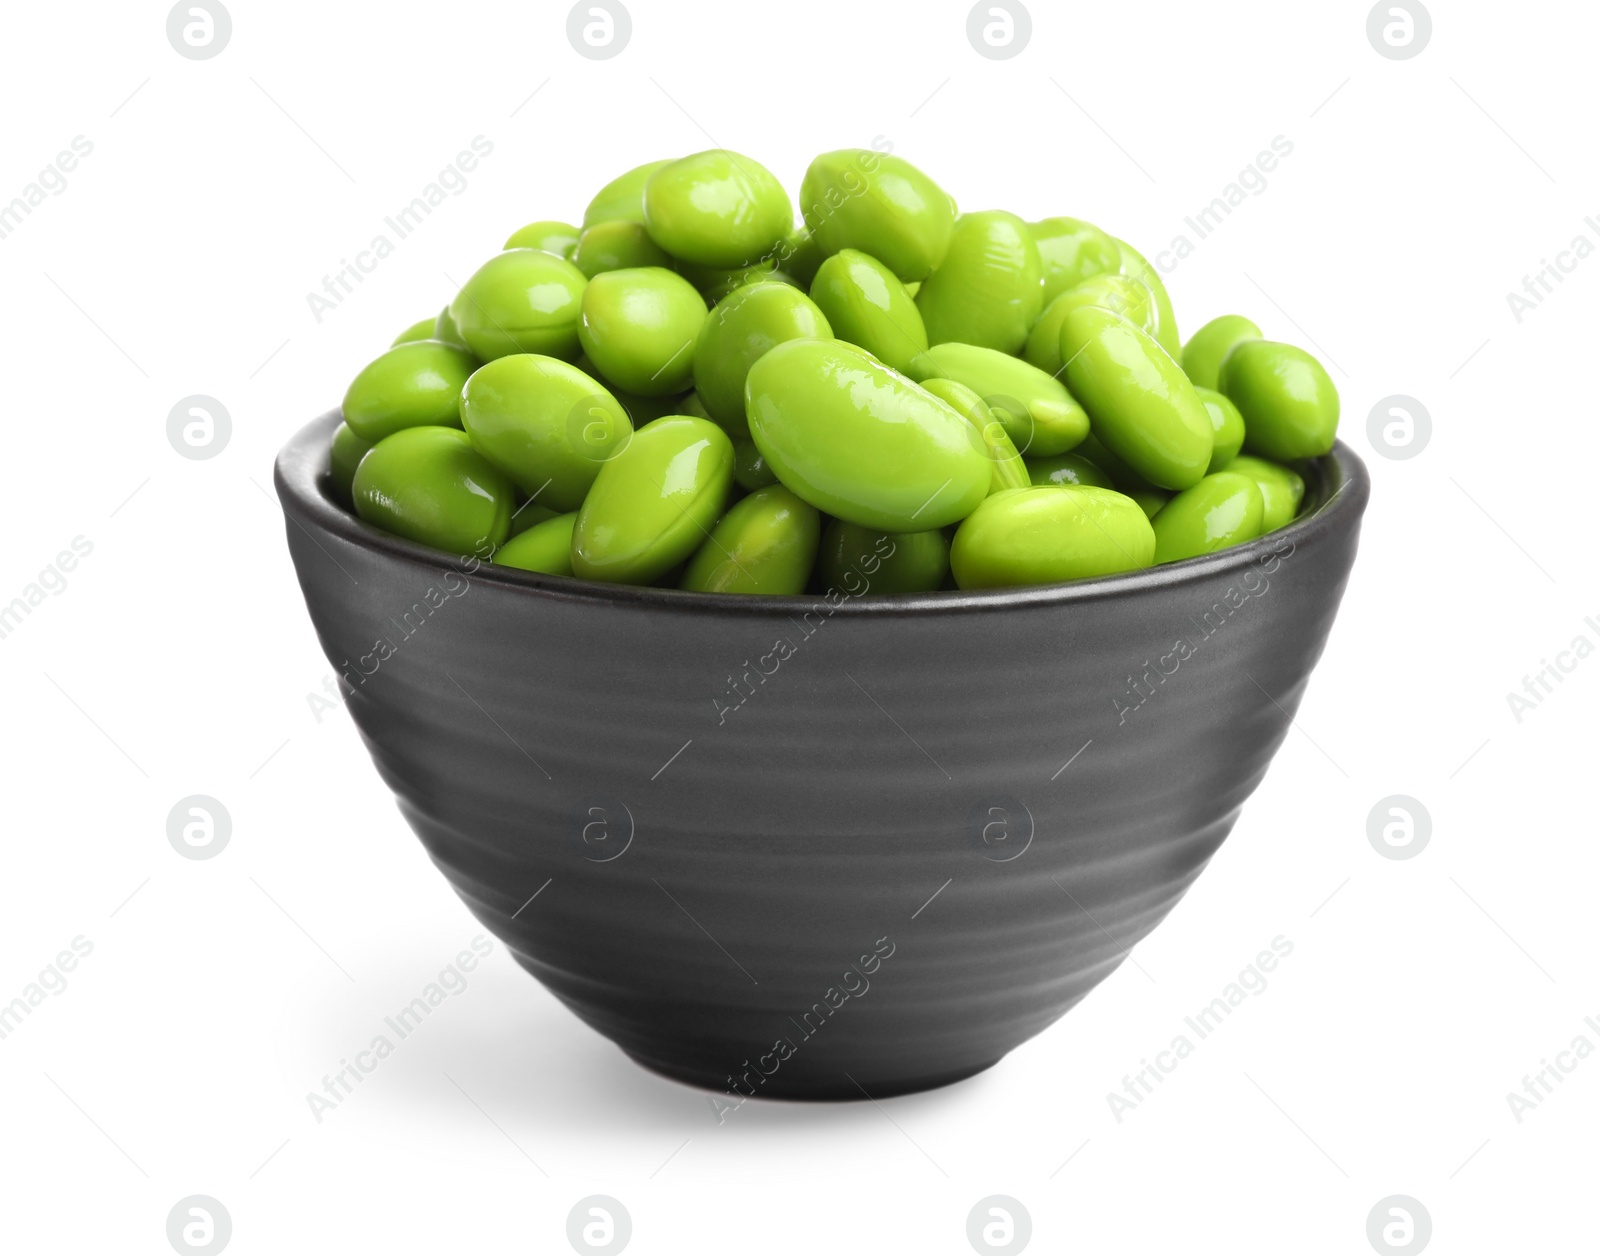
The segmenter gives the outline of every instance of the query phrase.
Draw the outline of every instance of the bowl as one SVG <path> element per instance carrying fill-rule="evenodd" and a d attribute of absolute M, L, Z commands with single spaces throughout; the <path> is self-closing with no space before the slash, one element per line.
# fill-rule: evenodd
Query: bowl
<path fill-rule="evenodd" d="M 723 596 L 561 579 L 451 556 L 373 529 L 330 496 L 328 446 L 338 413 L 306 425 L 281 451 L 274 476 L 305 604 L 361 734 L 409 824 L 472 913 L 571 1011 L 646 1068 L 728 1097 L 875 1098 L 939 1086 L 976 1074 L 1057 1020 L 1114 970 L 1173 907 L 1219 847 L 1284 737 L 1328 636 L 1354 559 L 1369 484 L 1363 464 L 1344 444 L 1307 469 L 1307 507 L 1288 528 L 1219 554 L 1120 576 L 1017 590 L 874 596 L 869 572 L 822 597 Z"/>

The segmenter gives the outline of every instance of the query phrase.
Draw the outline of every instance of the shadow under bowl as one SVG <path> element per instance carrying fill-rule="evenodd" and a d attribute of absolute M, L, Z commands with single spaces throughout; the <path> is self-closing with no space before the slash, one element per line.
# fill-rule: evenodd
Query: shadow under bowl
<path fill-rule="evenodd" d="M 1343 444 L 1308 469 L 1307 507 L 1288 528 L 1219 554 L 1109 578 L 1014 590 L 873 596 L 870 575 L 826 597 L 723 596 L 561 579 L 452 557 L 372 528 L 333 501 L 327 471 L 334 412 L 307 425 L 280 452 L 275 475 L 291 552 L 311 618 L 375 763 L 430 855 L 475 916 L 570 1009 L 648 1069 L 714 1091 L 800 1099 L 874 1098 L 947 1084 L 984 1069 L 1074 1007 L 1166 916 L 1222 842 L 1282 741 L 1331 628 L 1353 561 L 1370 483 L 1359 459 Z"/>

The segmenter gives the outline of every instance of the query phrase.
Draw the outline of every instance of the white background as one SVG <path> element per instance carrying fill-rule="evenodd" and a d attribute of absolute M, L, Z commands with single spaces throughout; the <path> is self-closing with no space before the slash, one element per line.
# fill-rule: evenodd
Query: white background
<path fill-rule="evenodd" d="M 996 1192 L 1022 1201 L 1039 1251 L 1367 1252 L 1366 1215 L 1391 1193 L 1424 1203 L 1437 1252 L 1592 1251 L 1600 1054 L 1585 1060 L 1519 1123 L 1505 1098 L 1581 1033 L 1600 1048 L 1600 971 L 1594 933 L 1596 657 L 1518 722 L 1505 697 L 1600 617 L 1592 552 L 1598 259 L 1588 259 L 1519 324 L 1506 297 L 1600 213 L 1594 139 L 1593 6 L 1433 3 L 1433 39 L 1414 60 L 1386 60 L 1367 42 L 1365 3 L 1034 5 L 1031 44 L 1007 62 L 974 53 L 962 3 L 632 4 L 633 40 L 615 60 L 584 60 L 565 39 L 566 5 L 232 1 L 232 42 L 212 61 L 182 59 L 167 42 L 163 4 L 15 5 L 5 15 L 0 201 L 17 194 L 78 134 L 94 151 L 0 246 L 7 395 L 0 603 L 20 593 L 78 535 L 94 550 L 0 646 L 8 818 L 0 908 L 0 1003 L 20 994 L 80 934 L 94 950 L 0 1046 L 0 1222 L 8 1251 L 163 1253 L 172 1204 L 200 1192 L 226 1205 L 234 1252 L 564 1251 L 567 1211 L 590 1193 L 622 1200 L 642 1253 L 965 1252 L 967 1211 Z M 1329 647 L 1288 741 L 1211 870 L 1129 962 L 1054 1028 L 964 1085 L 875 1105 L 750 1105 L 718 1127 L 704 1094 L 645 1074 L 563 1009 L 501 949 L 320 1125 L 305 1099 L 480 931 L 403 824 L 344 711 L 312 715 L 325 674 L 269 494 L 273 454 L 407 324 L 432 313 L 513 228 L 538 217 L 577 219 L 593 189 L 634 163 L 723 144 L 760 158 L 794 190 L 813 153 L 884 137 L 970 207 L 1083 216 L 1155 253 L 1278 134 L 1294 153 L 1168 280 L 1183 333 L 1228 310 L 1322 353 L 1345 399 L 1342 436 L 1368 459 L 1375 483 L 1361 555 Z M 478 134 L 495 146 L 468 182 L 320 324 L 305 299 Z M 1257 994 L 1120 1123 L 1106 1099 L 1279 934 L 1295 948 Z M 165 438 L 167 411 L 189 393 L 216 396 L 232 414 L 232 441 L 209 461 L 181 459 Z M 185 860 L 166 841 L 168 810 L 197 792 L 224 802 L 234 831 L 216 859 Z M 1432 442 L 1406 462 L 1373 453 L 1366 414 L 1389 394 L 1415 396 L 1433 416 Z M 1383 859 L 1367 841 L 1368 811 L 1396 792 L 1422 801 L 1433 839 L 1413 860 Z"/>

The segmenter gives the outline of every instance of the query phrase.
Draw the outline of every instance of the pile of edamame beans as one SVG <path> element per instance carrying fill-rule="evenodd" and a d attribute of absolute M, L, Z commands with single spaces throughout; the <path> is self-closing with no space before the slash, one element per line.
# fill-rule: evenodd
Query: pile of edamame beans
<path fill-rule="evenodd" d="M 1085 221 L 1061 216 L 1031 223 L 1003 210 L 958 213 L 953 199 L 922 171 L 889 152 L 857 149 L 819 155 L 803 177 L 799 229 L 784 186 L 756 160 L 722 149 L 634 168 L 599 190 L 577 226 L 542 220 L 516 231 L 437 316 L 412 326 L 350 383 L 331 448 L 333 490 L 369 524 L 438 549 L 549 575 L 722 593 L 794 594 L 839 588 L 887 594 L 1045 584 L 1118 573 L 1215 552 L 1285 526 L 1305 494 L 1300 464 L 1332 450 L 1340 405 L 1334 385 L 1318 360 L 1235 314 L 1213 319 L 1182 344 L 1161 278 L 1135 249 Z"/>

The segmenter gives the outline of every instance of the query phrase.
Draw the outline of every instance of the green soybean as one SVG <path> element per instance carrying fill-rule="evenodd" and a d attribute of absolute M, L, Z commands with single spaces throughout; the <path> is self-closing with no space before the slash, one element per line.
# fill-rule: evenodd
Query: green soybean
<path fill-rule="evenodd" d="M 431 317 L 419 321 L 400 333 L 391 343 L 391 347 L 404 343 L 435 338 L 436 317 Z"/>
<path fill-rule="evenodd" d="M 1026 467 L 1031 483 L 1035 485 L 1080 485 L 1110 489 L 1114 487 L 1111 477 L 1100 467 L 1080 453 L 1068 453 L 1049 457 L 1026 460 Z"/>
<path fill-rule="evenodd" d="M 492 561 L 497 564 L 535 572 L 561 576 L 572 576 L 572 537 L 577 516 L 576 512 L 568 512 L 540 521 L 513 535 L 493 554 Z"/>
<path fill-rule="evenodd" d="M 1298 512 L 1305 491 L 1305 482 L 1301 475 L 1293 469 L 1251 455 L 1241 454 L 1230 463 L 1228 470 L 1251 477 L 1255 481 L 1263 499 L 1262 533 L 1272 532 L 1288 524 Z"/>
<path fill-rule="evenodd" d="M 842 341 L 792 340 L 770 349 L 750 370 L 745 387 L 750 434 L 782 483 L 817 508 L 849 521 L 895 533 L 941 527 L 964 517 L 987 495 L 992 472 L 968 421 L 946 404 Z"/>
<path fill-rule="evenodd" d="M 1122 494 L 1105 488 L 1047 485 L 1018 489 L 988 497 L 959 525 L 951 547 L 951 570 L 960 589 L 972 589 L 1054 583 L 1149 567 L 1155 553 L 1155 540 L 1151 525 L 1137 505 Z"/>
<path fill-rule="evenodd" d="M 774 259 L 778 269 L 793 279 L 796 284 L 804 289 L 809 290 L 824 257 L 821 247 L 809 230 L 802 227 L 793 230 L 776 252 Z"/>
<path fill-rule="evenodd" d="M 587 278 L 570 261 L 537 249 L 510 249 L 491 258 L 468 279 L 449 306 L 450 315 L 470 350 L 486 362 L 512 353 L 538 353 L 570 360 L 577 355 L 581 299 Z"/>
<path fill-rule="evenodd" d="M 450 312 L 450 306 L 445 306 L 435 318 L 432 338 L 465 350 L 470 351 Z"/>
<path fill-rule="evenodd" d="M 800 339 L 830 340 L 834 334 L 827 318 L 806 294 L 789 285 L 767 281 L 743 286 L 718 303 L 705 319 L 693 349 L 691 364 L 695 390 L 713 420 L 735 437 L 748 434 L 744 385 L 753 366 L 777 344 Z"/>
<path fill-rule="evenodd" d="M 777 478 L 752 439 L 747 436 L 737 439 L 734 443 L 735 451 L 734 480 L 747 493 L 778 483 Z"/>
<path fill-rule="evenodd" d="M 644 224 L 643 195 L 645 186 L 651 174 L 672 163 L 669 159 L 647 163 L 633 168 L 609 182 L 594 196 L 584 213 L 582 225 L 586 228 L 607 221 L 631 221 Z"/>
<path fill-rule="evenodd" d="M 820 263 L 809 296 L 826 317 L 836 336 L 866 349 L 886 365 L 905 374 L 916 356 L 927 350 L 929 341 L 918 306 L 892 271 L 874 257 L 855 249 L 843 249 Z"/>
<path fill-rule="evenodd" d="M 1262 339 L 1261 329 L 1249 319 L 1239 315 L 1222 315 L 1205 324 L 1194 333 L 1182 349 L 1181 364 L 1192 382 L 1200 387 L 1218 390 L 1221 365 L 1235 345 L 1245 340 Z"/>
<path fill-rule="evenodd" d="M 704 592 L 785 595 L 803 593 L 816 558 L 821 529 L 820 513 L 780 484 L 757 489 L 731 507 L 691 559 L 681 580 L 681 588 Z"/>
<path fill-rule="evenodd" d="M 1099 440 L 1143 479 L 1161 488 L 1184 489 L 1198 482 L 1205 473 L 1212 454 L 1212 422 L 1198 395 L 1175 361 L 1143 330 L 1111 311 L 1089 306 L 1070 311 L 1062 323 L 1062 354 L 1069 386 L 1088 412 L 1093 431 Z"/>
<path fill-rule="evenodd" d="M 904 283 L 926 279 L 946 259 L 954 223 L 954 202 L 930 177 L 900 157 L 871 150 L 845 149 L 821 154 L 811 162 L 801 184 L 801 208 L 805 223 L 825 256 L 854 248 L 878 259 Z"/>
<path fill-rule="evenodd" d="M 362 458 L 353 480 L 355 510 L 362 519 L 395 535 L 459 555 L 487 557 L 507 537 L 513 497 L 512 483 L 475 448 L 466 433 L 455 428 L 426 426 L 405 428 L 382 439 Z"/>
<path fill-rule="evenodd" d="M 708 304 L 715 305 L 743 287 L 762 282 L 778 282 L 798 287 L 791 276 L 780 270 L 775 256 L 761 259 L 747 266 L 731 268 L 704 267 L 680 261 L 675 262 L 676 268 L 701 294 Z"/>
<path fill-rule="evenodd" d="M 1052 217 L 1029 225 L 1040 257 L 1042 278 L 1042 300 L 1046 306 L 1060 294 L 1095 276 L 1118 271 L 1121 264 L 1121 252 L 1115 240 L 1093 224 L 1072 217 Z"/>
<path fill-rule="evenodd" d="M 580 238 L 580 230 L 570 224 L 551 220 L 543 220 L 528 224 L 512 233 L 503 246 L 504 249 L 528 248 L 541 250 L 570 260 Z"/>
<path fill-rule="evenodd" d="M 767 168 L 750 158 L 726 149 L 714 149 L 679 159 L 651 173 L 644 187 L 644 221 L 653 240 L 673 257 L 710 267 L 739 267 L 754 261 L 786 238 L 793 226 L 793 212 L 786 190 Z"/>
<path fill-rule="evenodd" d="M 349 385 L 342 403 L 344 421 L 361 439 L 374 443 L 401 429 L 418 426 L 458 426 L 457 407 L 461 389 L 478 365 L 472 354 L 435 340 L 418 340 L 395 345 L 363 368 Z"/>
<path fill-rule="evenodd" d="M 693 350 L 707 313 L 703 300 L 687 281 L 664 267 L 609 271 L 590 280 L 582 295 L 579 335 L 583 350 L 607 378 L 641 397 L 684 393 L 693 380 Z"/>
<path fill-rule="evenodd" d="M 1027 224 L 1015 215 L 1001 210 L 964 214 L 955 224 L 946 258 L 925 282 L 915 298 L 931 345 L 955 341 L 986 347 L 1008 354 L 1020 353 L 1042 306 L 1039 254 Z"/>
<path fill-rule="evenodd" d="M 1153 334 L 1157 327 L 1157 316 L 1153 293 L 1135 279 L 1119 274 L 1101 274 L 1093 277 L 1062 293 L 1050 302 L 1030 332 L 1023 354 L 1026 361 L 1049 374 L 1059 377 L 1064 364 L 1060 348 L 1060 327 L 1069 311 L 1086 305 L 1093 305 L 1112 310 Z"/>
<path fill-rule="evenodd" d="M 1238 454 L 1245 436 L 1245 426 L 1243 418 L 1235 405 L 1224 395 L 1206 387 L 1196 386 L 1195 390 L 1211 419 L 1213 430 L 1213 449 L 1206 473 L 1211 474 L 1226 468 Z"/>
<path fill-rule="evenodd" d="M 975 391 L 1004 426 L 1019 452 L 1026 456 L 1048 456 L 1065 452 L 1080 444 L 1090 431 L 1090 416 L 1064 383 L 1026 362 L 1000 351 L 964 343 L 949 342 L 933 346 L 913 363 L 912 377 L 925 381 L 934 378 L 949 378 Z"/>
<path fill-rule="evenodd" d="M 1152 520 L 1155 538 L 1155 562 L 1165 563 L 1212 553 L 1256 538 L 1263 533 L 1263 497 L 1254 478 L 1228 470 L 1208 475 L 1199 482 L 1175 495 Z"/>
<path fill-rule="evenodd" d="M 355 471 L 362 458 L 373 446 L 372 442 L 361 439 L 346 423 L 342 423 L 335 429 L 330 446 L 330 474 L 336 497 L 347 506 L 352 505 L 352 488 Z"/>
<path fill-rule="evenodd" d="M 1223 363 L 1219 389 L 1237 406 L 1245 421 L 1245 448 L 1252 453 L 1280 462 L 1320 456 L 1332 451 L 1339 417 L 1339 396 L 1330 376 L 1316 358 L 1295 346 L 1263 340 L 1244 340 L 1235 345 Z"/>
<path fill-rule="evenodd" d="M 626 445 L 634 429 L 621 405 L 594 379 L 566 362 L 545 356 L 526 354 L 497 358 L 474 373 L 461 394 L 459 406 L 462 423 L 478 449 L 532 499 L 561 512 L 574 510 L 581 504 L 604 463 Z"/>
<path fill-rule="evenodd" d="M 711 421 L 685 416 L 665 416 L 641 427 L 623 449 L 604 463 L 578 513 L 572 544 L 573 572 L 580 578 L 638 585 L 654 583 L 691 556 L 721 516 L 731 482 L 734 452 L 727 435 Z"/>
<path fill-rule="evenodd" d="M 532 499 L 523 500 L 513 511 L 508 536 L 514 537 L 534 526 L 556 517 L 560 512 L 543 505 Z"/>
<path fill-rule="evenodd" d="M 865 594 L 888 595 L 937 591 L 949 576 L 950 542 L 942 529 L 910 533 L 889 533 L 836 519 L 829 523 L 823 537 L 818 565 L 820 581 L 825 590 L 837 590 L 857 597 Z"/>
<path fill-rule="evenodd" d="M 1154 299 L 1157 324 L 1150 334 L 1175 362 L 1181 357 L 1181 346 L 1171 299 L 1157 270 L 1135 249 L 1125 241 L 1115 240 L 1122 255 L 1120 272 L 1137 280 L 1150 290 Z"/>
<path fill-rule="evenodd" d="M 984 450 L 992 465 L 990 493 L 1027 486 L 1030 482 L 1028 470 L 1004 426 L 978 394 L 971 389 L 951 379 L 935 378 L 923 381 L 922 388 L 948 404 L 966 419 L 981 438 Z"/>
<path fill-rule="evenodd" d="M 584 229 L 571 256 L 573 262 L 584 275 L 591 279 L 604 272 L 647 267 L 670 267 L 672 259 L 650 237 L 642 223 L 628 220 L 614 220 L 599 223 Z"/>

